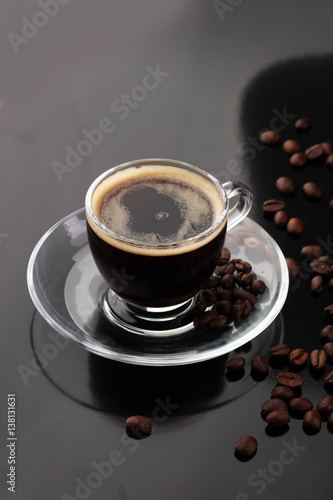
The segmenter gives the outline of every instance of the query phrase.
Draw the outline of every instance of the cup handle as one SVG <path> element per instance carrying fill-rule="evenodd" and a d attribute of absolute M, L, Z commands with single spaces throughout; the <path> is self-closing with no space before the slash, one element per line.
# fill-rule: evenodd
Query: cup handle
<path fill-rule="evenodd" d="M 252 206 L 253 199 L 253 195 L 251 191 L 247 186 L 242 183 L 230 181 L 223 184 L 222 185 L 226 193 L 229 200 L 235 196 L 239 196 L 239 200 L 237 204 L 229 211 L 228 218 L 228 230 L 236 225 L 247 216 Z"/>

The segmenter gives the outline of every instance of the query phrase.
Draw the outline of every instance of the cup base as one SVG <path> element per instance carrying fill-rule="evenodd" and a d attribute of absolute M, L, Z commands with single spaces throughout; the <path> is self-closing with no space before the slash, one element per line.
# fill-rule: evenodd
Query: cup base
<path fill-rule="evenodd" d="M 194 297 L 185 302 L 169 307 L 158 308 L 154 307 L 143 307 L 127 302 L 119 297 L 116 293 L 109 289 L 104 295 L 102 302 L 102 309 L 109 321 L 126 331 L 151 338 L 161 338 L 177 336 L 185 334 L 194 331 L 193 320 L 194 318 L 192 308 L 196 298 Z"/>

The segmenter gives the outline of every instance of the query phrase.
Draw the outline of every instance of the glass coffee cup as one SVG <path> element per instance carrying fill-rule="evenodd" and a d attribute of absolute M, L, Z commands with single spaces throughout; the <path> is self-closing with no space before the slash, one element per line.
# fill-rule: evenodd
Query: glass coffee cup
<path fill-rule="evenodd" d="M 98 177 L 88 189 L 85 202 L 89 246 L 98 270 L 108 285 L 109 289 L 103 300 L 102 307 L 109 320 L 127 331 L 155 337 L 175 335 L 193 330 L 191 308 L 197 294 L 214 271 L 225 241 L 226 231 L 246 217 L 252 205 L 252 193 L 246 186 L 238 182 L 227 182 L 222 185 L 214 176 L 195 166 L 176 160 L 154 158 L 128 162 L 112 168 Z M 229 200 L 235 196 L 239 198 L 238 203 L 229 211 Z"/>

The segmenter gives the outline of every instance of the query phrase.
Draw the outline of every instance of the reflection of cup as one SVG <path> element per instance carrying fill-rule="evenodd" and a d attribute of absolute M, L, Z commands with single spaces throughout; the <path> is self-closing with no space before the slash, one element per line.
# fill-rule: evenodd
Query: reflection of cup
<path fill-rule="evenodd" d="M 250 191 L 242 184 L 229 182 L 221 186 L 214 177 L 198 168 L 178 161 L 158 159 L 149 159 L 130 162 L 111 169 L 96 179 L 89 189 L 86 198 L 86 212 L 89 242 L 92 254 L 100 272 L 112 290 L 119 296 L 129 302 L 147 307 L 166 307 L 181 303 L 194 296 L 214 270 L 224 242 L 227 220 L 229 227 L 244 218 L 250 209 L 252 198 Z M 229 212 L 228 197 L 241 196 L 241 202 Z"/>

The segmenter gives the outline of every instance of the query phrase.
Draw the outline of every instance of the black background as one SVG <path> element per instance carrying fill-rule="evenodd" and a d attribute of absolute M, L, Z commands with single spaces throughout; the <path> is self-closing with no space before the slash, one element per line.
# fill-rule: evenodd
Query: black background
<path fill-rule="evenodd" d="M 303 149 L 319 141 L 333 141 L 332 112 L 332 26 L 333 4 L 328 0 L 232 1 L 224 12 L 212 2 L 199 0 L 141 1 L 72 0 L 59 7 L 59 12 L 15 53 L 7 35 L 12 32 L 20 35 L 24 16 L 31 20 L 41 8 L 35 0 L 4 1 L 1 14 L 0 143 L 1 166 L 0 229 L 1 279 L 1 498 L 11 498 L 6 486 L 7 462 L 7 393 L 17 394 L 17 480 L 15 498 L 27 500 L 75 498 L 76 478 L 85 482 L 94 469 L 92 463 L 106 461 L 112 451 L 119 450 L 125 461 L 85 497 L 98 500 L 119 499 L 275 499 L 307 498 L 327 499 L 332 497 L 331 463 L 333 437 L 325 423 L 317 436 L 304 434 L 301 420 L 292 419 L 287 433 L 271 435 L 260 415 L 260 404 L 269 398 L 279 367 L 273 367 L 265 381 L 253 381 L 248 362 L 243 379 L 229 382 L 225 377 L 225 357 L 195 365 L 163 368 L 137 367 L 99 358 L 71 343 L 60 349 L 58 357 L 43 364 L 40 354 L 53 335 L 51 327 L 35 311 L 26 286 L 26 266 L 36 242 L 56 221 L 84 205 L 85 191 L 95 177 L 113 165 L 138 158 L 151 157 L 175 158 L 203 167 L 222 180 L 237 179 L 249 185 L 256 199 L 250 216 L 271 234 L 286 255 L 300 262 L 300 247 L 332 238 L 332 213 L 327 205 L 332 196 L 333 171 L 322 164 L 310 165 L 299 171 L 292 168 L 281 148 L 249 146 L 249 137 L 257 138 L 260 130 L 269 125 L 277 110 L 292 115 L 281 131 L 283 139 L 298 138 Z M 332 291 L 326 289 L 317 299 L 309 291 L 310 273 L 302 266 L 302 277 L 291 285 L 286 303 L 272 330 L 241 350 L 250 361 L 253 346 L 266 355 L 277 336 L 293 348 L 304 347 L 308 352 L 320 347 L 319 332 L 328 323 L 322 308 L 333 302 Z M 298 186 L 294 196 L 286 200 L 288 215 L 301 217 L 305 224 L 304 236 L 294 239 L 263 216 L 261 206 L 264 199 L 276 197 L 275 179 L 284 174 L 292 177 Z M 106 116 L 114 121 L 115 130 L 70 172 L 64 172 L 60 183 L 52 167 L 54 160 L 64 164 L 67 144 L 74 148 L 83 138 L 82 129 L 92 130 Z M 148 67 L 155 67 L 168 74 L 123 121 L 110 107 L 112 102 L 142 83 Z M 124 420 L 133 413 L 143 413 L 152 417 L 159 403 L 169 400 L 174 406 L 167 418 L 155 424 L 151 438 L 138 442 L 124 440 Z M 259 444 L 256 456 L 246 463 L 238 461 L 232 453 L 236 440 L 247 433 L 256 437 Z M 302 371 L 305 380 L 303 394 L 316 404 L 325 393 L 323 377 L 313 378 L 307 365 Z M 305 198 L 300 187 L 307 181 L 317 182 L 324 190 L 324 198 L 316 203 Z M 301 137 L 293 130 L 296 117 L 311 116 L 313 128 Z M 18 369 L 22 365 L 33 370 L 25 383 Z M 297 444 L 294 455 L 284 449 Z M 280 462 L 285 455 L 291 463 Z"/>

